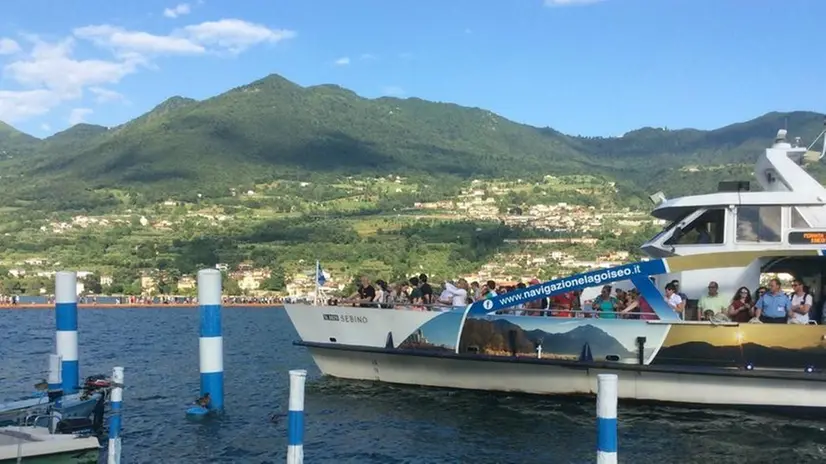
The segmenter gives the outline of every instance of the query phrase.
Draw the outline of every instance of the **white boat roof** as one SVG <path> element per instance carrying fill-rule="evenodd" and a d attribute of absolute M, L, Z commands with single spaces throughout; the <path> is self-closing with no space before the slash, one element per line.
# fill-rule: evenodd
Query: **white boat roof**
<path fill-rule="evenodd" d="M 826 207 L 826 189 L 804 169 L 805 162 L 816 162 L 826 155 L 826 129 L 817 137 L 810 147 L 798 146 L 799 139 L 793 144 L 786 142 L 786 129 L 781 129 L 777 134 L 774 144 L 760 156 L 755 166 L 754 177 L 762 191 L 727 191 L 669 199 L 659 196 L 661 201 L 652 212 L 652 216 L 660 219 L 673 220 L 693 211 L 706 208 L 736 206 L 775 206 Z M 820 154 L 810 151 L 820 137 L 824 137 L 824 146 Z"/>
<path fill-rule="evenodd" d="M 663 202 L 652 211 L 652 216 L 660 219 L 673 220 L 689 212 L 704 208 L 725 207 L 732 205 L 743 205 L 766 206 L 770 205 L 791 206 L 821 206 L 826 205 L 826 199 L 816 194 L 812 194 L 796 192 L 762 192 L 722 192 L 674 198 Z"/>

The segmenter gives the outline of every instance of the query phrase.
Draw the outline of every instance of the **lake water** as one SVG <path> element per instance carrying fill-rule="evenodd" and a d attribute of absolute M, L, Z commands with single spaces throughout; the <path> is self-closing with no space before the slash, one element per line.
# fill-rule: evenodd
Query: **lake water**
<path fill-rule="evenodd" d="M 125 366 L 123 463 L 284 463 L 286 458 L 286 417 L 289 369 L 305 368 L 309 371 L 306 392 L 305 462 L 310 463 L 344 463 L 587 463 L 595 461 L 595 401 L 591 399 L 562 399 L 394 386 L 322 378 L 305 349 L 291 345 L 297 336 L 283 310 L 274 308 L 226 308 L 223 317 L 226 415 L 219 420 L 198 422 L 187 419 L 183 411 L 198 395 L 198 309 L 159 309 L 79 310 L 81 376 L 110 372 L 113 365 Z M 826 457 L 826 416 L 806 418 L 734 411 L 619 404 L 619 461 L 627 463 L 795 463 L 822 462 Z M 0 310 L 0 403 L 29 393 L 35 381 L 44 378 L 48 354 L 54 350 L 54 313 L 48 310 Z"/>

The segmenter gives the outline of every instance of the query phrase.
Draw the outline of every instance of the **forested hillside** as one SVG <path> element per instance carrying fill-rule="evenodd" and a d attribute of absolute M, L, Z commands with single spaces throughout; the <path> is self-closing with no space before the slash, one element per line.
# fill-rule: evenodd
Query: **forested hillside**
<path fill-rule="evenodd" d="M 4 176 L 5 203 L 23 201 L 52 205 L 56 209 L 74 208 L 83 203 L 95 208 L 113 201 L 108 188 L 136 192 L 153 199 L 200 195 L 216 198 L 227 194 L 229 188 L 241 188 L 278 179 L 332 179 L 347 176 L 397 174 L 430 178 L 539 178 L 545 175 L 592 174 L 615 180 L 624 196 L 641 198 L 659 188 L 671 196 L 712 189 L 720 179 L 749 177 L 752 161 L 771 142 L 778 128 L 789 127 L 790 135 L 813 139 L 822 127 L 823 115 L 809 112 L 770 113 L 753 120 L 710 131 L 643 128 L 615 138 L 592 138 L 569 136 L 550 129 L 517 124 L 486 110 L 411 98 L 366 99 L 336 85 L 302 87 L 275 74 L 204 101 L 173 97 L 131 122 L 109 129 L 84 123 L 41 141 L 0 123 L 0 167 Z"/>

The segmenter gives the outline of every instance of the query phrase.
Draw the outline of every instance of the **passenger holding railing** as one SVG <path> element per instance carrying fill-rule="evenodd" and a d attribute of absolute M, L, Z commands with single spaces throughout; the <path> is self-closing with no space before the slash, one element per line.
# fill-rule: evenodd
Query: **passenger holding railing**
<path fill-rule="evenodd" d="M 423 301 L 422 292 L 420 288 L 420 283 L 418 277 L 414 276 L 409 279 L 409 283 L 411 288 L 409 296 L 408 296 L 410 304 L 413 304 L 412 309 L 422 310 L 426 310 L 426 306 L 423 306 Z"/>
<path fill-rule="evenodd" d="M 618 310 L 619 300 L 611 295 L 612 287 L 611 285 L 606 285 L 602 287 L 601 292 L 592 302 L 592 306 L 594 310 L 600 312 L 596 317 L 608 319 L 613 319 L 617 318 L 616 311 Z"/>
<path fill-rule="evenodd" d="M 786 323 L 791 309 L 791 302 L 787 295 L 781 291 L 781 283 L 779 279 L 774 278 L 769 281 L 769 291 L 762 295 L 755 305 L 755 315 L 762 323 Z"/>
<path fill-rule="evenodd" d="M 811 310 L 813 302 L 812 296 L 804 285 L 800 280 L 796 279 L 792 283 L 794 291 L 791 300 L 791 305 L 789 313 L 789 323 L 794 324 L 808 324 L 810 319 L 809 316 L 809 311 Z"/>
<path fill-rule="evenodd" d="M 573 317 L 571 312 L 576 297 L 573 292 L 566 292 L 550 297 L 551 315 L 555 317 Z"/>
<path fill-rule="evenodd" d="M 538 299 L 527 302 L 524 306 L 526 310 L 525 314 L 529 316 L 547 316 L 543 309 L 547 309 L 548 305 L 548 300 L 546 296 L 542 298 Z M 532 286 L 540 284 L 540 281 L 534 277 L 528 284 Z"/>
<path fill-rule="evenodd" d="M 729 306 L 727 299 L 718 293 L 719 286 L 714 280 L 708 283 L 708 293 L 699 299 L 698 303 L 697 320 L 709 320 L 717 314 L 726 313 Z"/>
<path fill-rule="evenodd" d="M 651 306 L 639 292 L 635 287 L 628 292 L 629 301 L 621 311 L 622 317 L 631 319 L 650 320 L 657 320 L 658 317 Z"/>
<path fill-rule="evenodd" d="M 748 323 L 754 315 L 753 303 L 750 290 L 745 286 L 739 288 L 732 299 L 726 313 L 730 320 L 741 323 Z"/>
<path fill-rule="evenodd" d="M 496 283 L 492 280 L 488 280 L 481 290 L 481 299 L 487 299 L 494 298 L 498 296 L 496 289 Z"/>
<path fill-rule="evenodd" d="M 369 307 L 374 306 L 373 302 L 375 301 L 376 295 L 376 289 L 372 286 L 368 277 L 366 276 L 361 276 L 360 283 L 356 291 L 348 299 L 349 302 L 358 304 L 362 307 Z"/>
<path fill-rule="evenodd" d="M 683 312 L 685 307 L 685 303 L 677 292 L 677 286 L 672 282 L 665 285 L 665 300 L 669 307 L 676 312 L 677 312 L 681 319 L 683 318 Z"/>
<path fill-rule="evenodd" d="M 420 283 L 419 287 L 421 294 L 422 302 L 427 305 L 434 303 L 436 298 L 434 295 L 432 287 L 428 282 L 428 278 L 426 274 L 421 273 L 418 279 Z"/>

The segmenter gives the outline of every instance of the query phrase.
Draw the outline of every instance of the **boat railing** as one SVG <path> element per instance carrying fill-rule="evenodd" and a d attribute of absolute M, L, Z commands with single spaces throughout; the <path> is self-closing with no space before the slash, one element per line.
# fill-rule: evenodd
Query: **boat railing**
<path fill-rule="evenodd" d="M 579 317 L 586 317 L 612 315 L 620 317 L 625 316 L 654 315 L 650 312 L 640 311 L 610 311 L 596 310 L 588 308 L 574 308 L 570 309 L 558 308 L 528 308 L 510 307 L 505 309 L 501 309 L 494 312 L 496 314 L 540 313 L 544 316 L 554 317 L 556 313 L 567 313 L 577 315 L 584 315 Z M 454 310 L 464 310 L 468 306 L 459 306 L 440 304 L 441 303 L 429 304 L 395 303 L 366 303 L 368 308 L 395 310 L 424 311 L 444 312 Z M 361 307 L 361 303 L 353 303 L 340 300 L 336 306 L 346 306 Z"/>
<path fill-rule="evenodd" d="M 52 412 L 45 414 L 30 414 L 25 417 L 23 422 L 23 426 L 37 426 L 38 422 L 43 419 L 48 419 L 50 424 L 54 418 L 61 419 L 61 416 Z"/>

